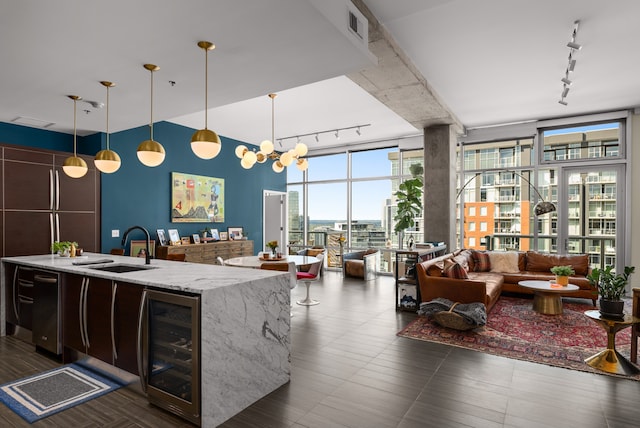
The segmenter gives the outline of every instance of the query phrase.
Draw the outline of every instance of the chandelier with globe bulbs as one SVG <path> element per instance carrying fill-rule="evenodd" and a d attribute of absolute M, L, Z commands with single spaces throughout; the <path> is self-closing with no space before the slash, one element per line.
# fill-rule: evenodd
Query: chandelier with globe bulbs
<path fill-rule="evenodd" d="M 274 101 L 277 94 L 271 93 L 268 95 L 271 100 L 272 108 L 272 131 L 271 140 L 265 140 L 261 142 L 259 151 L 250 150 L 244 145 L 240 145 L 236 147 L 235 152 L 236 156 L 241 159 L 240 163 L 243 168 L 250 169 L 257 163 L 263 164 L 269 159 L 273 161 L 272 168 L 274 172 L 279 173 L 295 162 L 296 166 L 299 170 L 304 171 L 308 168 L 308 161 L 304 156 L 308 153 L 308 148 L 304 143 L 298 142 L 294 148 L 286 152 L 279 153 L 274 150 Z"/>

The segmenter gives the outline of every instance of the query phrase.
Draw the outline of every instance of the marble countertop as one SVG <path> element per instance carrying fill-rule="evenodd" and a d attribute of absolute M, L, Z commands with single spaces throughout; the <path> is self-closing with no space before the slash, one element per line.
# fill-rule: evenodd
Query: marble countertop
<path fill-rule="evenodd" d="M 141 258 L 95 253 L 86 253 L 81 257 L 72 258 L 55 255 L 45 255 L 6 257 L 1 261 L 14 263 L 30 267 L 120 281 L 166 289 L 177 290 L 197 294 L 201 294 L 205 291 L 237 284 L 256 281 L 268 277 L 289 274 L 284 272 L 223 266 L 152 259 L 148 269 L 123 273 L 116 273 L 92 269 L 97 267 L 120 264 L 145 266 L 145 259 Z M 73 262 L 99 261 L 100 260 L 112 260 L 112 262 L 88 265 L 74 265 Z"/>

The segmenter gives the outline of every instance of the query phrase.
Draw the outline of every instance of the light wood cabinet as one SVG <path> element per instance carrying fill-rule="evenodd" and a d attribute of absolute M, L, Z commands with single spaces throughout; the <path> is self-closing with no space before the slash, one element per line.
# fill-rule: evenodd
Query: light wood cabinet
<path fill-rule="evenodd" d="M 210 243 L 193 244 L 173 246 L 160 246 L 156 248 L 156 258 L 163 259 L 167 259 L 167 254 L 185 254 L 185 262 L 209 264 L 217 264 L 217 257 L 221 257 L 224 261 L 232 257 L 249 256 L 254 255 L 253 241 L 249 240 L 239 240 L 237 241 L 221 241 Z"/>

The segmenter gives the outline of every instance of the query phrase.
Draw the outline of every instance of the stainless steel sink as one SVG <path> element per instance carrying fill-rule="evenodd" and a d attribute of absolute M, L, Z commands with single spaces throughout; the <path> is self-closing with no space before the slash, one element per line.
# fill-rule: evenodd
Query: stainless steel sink
<path fill-rule="evenodd" d="M 155 269 L 155 267 L 151 267 L 146 265 L 141 265 L 119 264 L 111 264 L 106 266 L 94 267 L 89 268 L 91 269 L 103 271 L 115 273 L 123 273 L 140 271 L 145 270 Z"/>

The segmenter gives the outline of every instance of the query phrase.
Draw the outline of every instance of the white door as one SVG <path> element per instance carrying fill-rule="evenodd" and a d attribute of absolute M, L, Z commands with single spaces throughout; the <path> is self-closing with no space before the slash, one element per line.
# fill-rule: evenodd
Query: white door
<path fill-rule="evenodd" d="M 266 243 L 270 241 L 279 241 L 278 252 L 287 253 L 287 200 L 285 192 L 280 192 L 265 190 L 263 198 L 263 241 L 262 250 L 267 250 Z"/>

